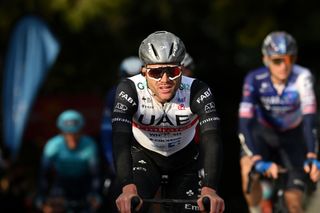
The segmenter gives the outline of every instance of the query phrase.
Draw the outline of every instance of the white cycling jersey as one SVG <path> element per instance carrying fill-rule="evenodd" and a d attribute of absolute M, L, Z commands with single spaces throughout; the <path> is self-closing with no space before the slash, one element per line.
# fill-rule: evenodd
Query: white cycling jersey
<path fill-rule="evenodd" d="M 151 91 L 147 87 L 145 78 L 141 75 L 137 75 L 128 79 L 133 81 L 135 85 L 138 97 L 138 108 L 133 117 L 133 126 L 132 130 L 135 138 L 139 144 L 148 149 L 165 156 L 168 156 L 180 150 L 189 144 L 192 140 L 194 138 L 196 126 L 198 122 L 198 116 L 191 111 L 190 106 L 190 92 L 191 85 L 194 80 L 195 79 L 183 76 L 180 87 L 176 93 L 173 99 L 166 103 L 162 104 L 155 100 Z"/>

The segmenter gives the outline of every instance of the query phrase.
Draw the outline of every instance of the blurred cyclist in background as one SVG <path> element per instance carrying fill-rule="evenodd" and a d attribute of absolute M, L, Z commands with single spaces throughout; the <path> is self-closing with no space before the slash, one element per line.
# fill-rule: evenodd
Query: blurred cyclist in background
<path fill-rule="evenodd" d="M 116 85 L 114 85 L 107 93 L 105 106 L 104 108 L 102 121 L 101 128 L 101 141 L 105 158 L 111 169 L 113 173 L 114 171 L 113 163 L 112 148 L 112 131 L 111 116 L 111 112 L 113 108 L 115 97 L 116 89 Z M 142 63 L 138 56 L 131 56 L 122 60 L 122 61 L 119 68 L 119 75 L 120 79 L 133 76 L 140 73 L 142 65 Z"/>
<path fill-rule="evenodd" d="M 73 208 L 81 208 L 82 213 L 82 207 L 97 210 L 101 204 L 101 199 L 100 195 L 101 187 L 99 176 L 99 157 L 96 142 L 90 137 L 82 133 L 82 129 L 85 124 L 84 118 L 82 114 L 75 110 L 67 110 L 60 114 L 57 120 L 57 126 L 61 133 L 52 138 L 46 143 L 43 151 L 40 169 L 40 176 L 38 192 L 36 199 L 36 206 L 44 212 L 58 211 L 54 208 L 72 208 L 68 206 L 72 201 Z"/>
<path fill-rule="evenodd" d="M 191 57 L 189 53 L 186 53 L 184 58 L 182 62 L 180 63 L 183 65 L 182 68 L 182 74 L 189 77 L 193 77 L 194 73 L 195 65 L 193 58 Z"/>
<path fill-rule="evenodd" d="M 261 174 L 276 179 L 278 176 L 278 165 L 288 169 L 288 178 L 286 184 L 285 199 L 289 212 L 303 212 L 302 207 L 303 193 L 305 189 L 307 176 L 305 172 L 309 173 L 310 179 L 315 182 L 319 179 L 319 171 L 317 167 L 318 147 L 316 123 L 316 112 L 317 108 L 313 82 L 313 77 L 309 69 L 296 64 L 298 49 L 295 39 L 289 34 L 283 31 L 275 31 L 267 35 L 263 42 L 262 49 L 264 66 L 249 72 L 245 78 L 243 88 L 243 95 L 239 110 L 239 136 L 242 147 L 241 158 L 240 162 L 242 179 L 242 187 L 245 192 L 248 180 L 248 174 L 252 167 Z M 261 187 L 259 183 L 259 179 L 253 179 L 252 190 L 250 194 L 244 193 L 247 202 L 251 213 L 256 212 L 262 212 L 259 205 L 262 198 Z"/>
<path fill-rule="evenodd" d="M 115 174 L 113 161 L 112 138 L 112 131 L 111 116 L 115 98 L 116 90 L 116 84 L 107 92 L 105 106 L 103 110 L 103 116 L 101 126 L 101 146 L 103 150 L 103 154 L 106 162 L 107 167 L 103 185 L 103 192 L 105 200 L 104 199 L 104 204 L 110 212 L 115 212 L 115 206 L 113 205 L 115 197 L 115 185 L 114 178 Z M 119 69 L 119 80 L 139 74 L 142 66 L 141 60 L 136 56 L 130 56 L 125 58 L 124 58 L 120 64 Z"/>

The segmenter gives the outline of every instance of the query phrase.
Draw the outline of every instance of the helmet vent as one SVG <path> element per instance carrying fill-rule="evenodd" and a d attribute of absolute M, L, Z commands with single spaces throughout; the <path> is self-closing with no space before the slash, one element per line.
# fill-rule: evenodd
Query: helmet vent
<path fill-rule="evenodd" d="M 174 43 L 172 43 L 170 49 L 168 56 L 169 59 L 170 57 L 173 53 L 174 47 Z"/>
<path fill-rule="evenodd" d="M 153 52 L 156 58 L 159 58 L 159 56 L 156 50 L 156 49 L 153 44 L 150 44 Z"/>

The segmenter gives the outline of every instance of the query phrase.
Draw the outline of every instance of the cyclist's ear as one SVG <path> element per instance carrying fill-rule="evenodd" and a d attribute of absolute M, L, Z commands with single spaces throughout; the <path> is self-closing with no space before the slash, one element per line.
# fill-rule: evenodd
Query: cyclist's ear
<path fill-rule="evenodd" d="M 142 67 L 141 69 L 141 73 L 144 77 L 146 74 L 147 69 L 144 67 Z"/>

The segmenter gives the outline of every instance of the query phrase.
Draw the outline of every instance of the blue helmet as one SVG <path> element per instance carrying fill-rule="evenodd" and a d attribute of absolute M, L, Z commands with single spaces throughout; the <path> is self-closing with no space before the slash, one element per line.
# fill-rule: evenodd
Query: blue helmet
<path fill-rule="evenodd" d="M 274 55 L 293 55 L 293 56 L 297 55 L 298 51 L 297 45 L 295 40 L 291 35 L 284 31 L 274 31 L 267 35 L 263 42 L 262 49 L 262 54 L 265 55 L 269 56 Z"/>
<path fill-rule="evenodd" d="M 126 58 L 121 62 L 120 67 L 120 76 L 124 77 L 136 75 L 136 74 L 140 73 L 141 68 L 143 64 L 139 57 L 135 56 L 131 56 Z"/>
<path fill-rule="evenodd" d="M 75 110 L 66 110 L 60 114 L 57 120 L 57 126 L 60 130 L 61 132 L 66 133 L 76 133 L 80 131 L 83 128 L 84 124 L 84 119 L 82 115 L 82 114 Z"/>

